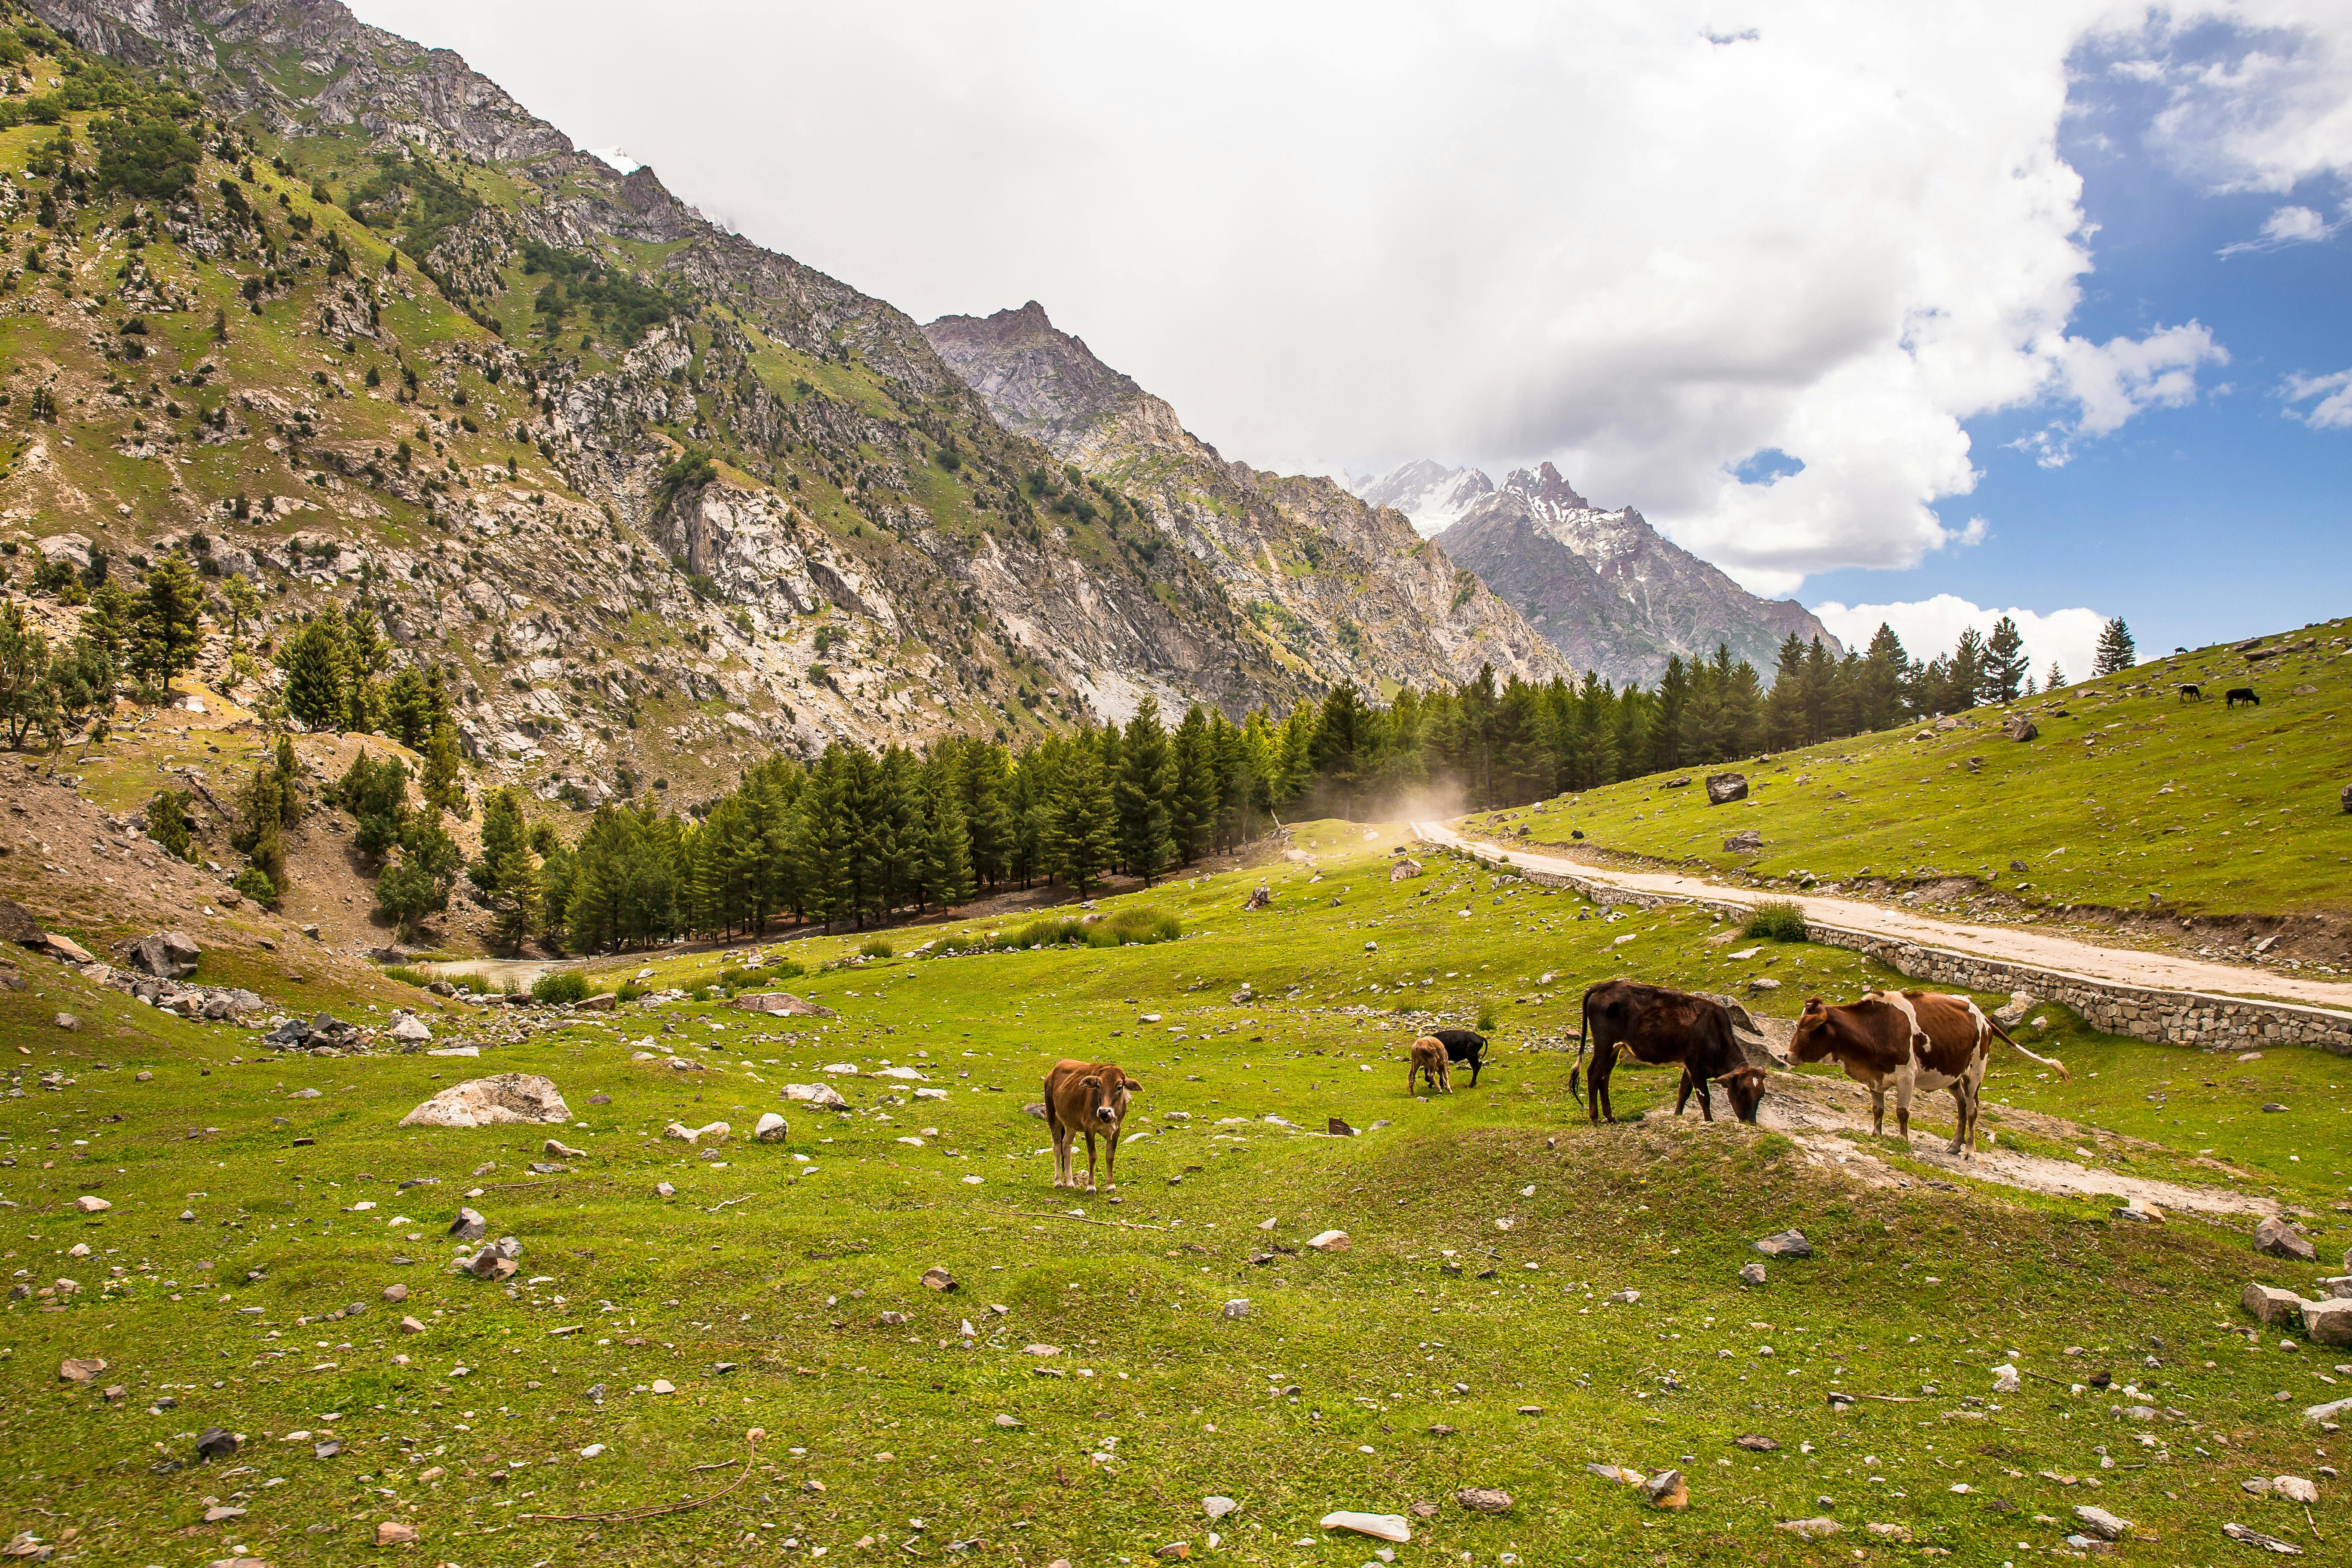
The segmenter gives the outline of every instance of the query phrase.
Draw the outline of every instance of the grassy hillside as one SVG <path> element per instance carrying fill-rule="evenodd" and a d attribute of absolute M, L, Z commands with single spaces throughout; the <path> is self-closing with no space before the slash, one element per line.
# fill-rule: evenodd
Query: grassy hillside
<path fill-rule="evenodd" d="M 1538 842 L 1574 843 L 1719 871 L 1838 885 L 1863 879 L 1897 889 L 1964 878 L 2014 902 L 2020 919 L 2062 905 L 2220 916 L 2346 912 L 2352 828 L 2339 795 L 2352 780 L 2352 661 L 2344 658 L 2352 622 L 2337 621 L 2262 641 L 2262 648 L 2297 648 L 2252 661 L 2233 647 L 2199 649 L 2019 703 L 2040 734 L 2027 744 L 2006 739 L 1999 709 L 1805 749 L 1733 767 L 1750 777 L 1748 800 L 1710 808 L 1700 769 L 1631 781 L 1507 815 Z M 1760 851 L 1727 850 L 1724 839 L 1752 828 L 1764 839 Z M 2254 688 L 2262 706 L 2225 707 L 2225 688 Z M 2205 701 L 2180 701 L 2180 682 L 2203 682 Z"/>
<path fill-rule="evenodd" d="M 1437 1505 L 1400 1560 L 1841 1563 L 1893 1552 L 1878 1522 L 1973 1565 L 2056 1549 L 2086 1501 L 2140 1523 L 2126 1562 L 2207 1561 L 2228 1518 L 2322 1549 L 2298 1509 L 2239 1491 L 2242 1477 L 2312 1473 L 2305 1405 L 2344 1391 L 2326 1357 L 2250 1345 L 2232 1301 L 2244 1278 L 2308 1287 L 2308 1273 L 2251 1256 L 2240 1223 L 2120 1226 L 2095 1205 L 1982 1186 L 1873 1145 L 1912 1185 L 1868 1187 L 1778 1133 L 1688 1120 L 1591 1131 L 1569 1101 L 1558 1038 L 1580 985 L 1614 972 L 1703 985 L 1719 967 L 1716 923 L 1686 910 L 1608 920 L 1584 902 L 1435 858 L 1423 879 L 1388 883 L 1385 836 L 1316 824 L 1297 835 L 1321 864 L 1279 868 L 1270 911 L 1239 911 L 1254 872 L 1173 884 L 1125 900 L 1177 913 L 1189 934 L 1156 946 L 869 960 L 794 980 L 838 1020 L 763 1019 L 709 1002 L 630 1003 L 479 1058 L 260 1057 L 251 1037 L 153 1017 L 37 959 L 0 1006 L 24 1098 L 0 1100 L 0 1192 L 13 1205 L 7 1264 L 54 1294 L 0 1306 L 0 1487 L 6 1520 L 89 1563 L 362 1561 L 380 1521 L 413 1524 L 429 1561 L 616 1563 L 797 1560 L 1138 1561 L 1172 1541 L 1244 1563 L 1361 1562 L 1371 1543 L 1319 1531 L 1325 1510 Z M 2096 1159 L 2182 1171 L 2212 1149 L 2248 1187 L 2323 1214 L 2344 1192 L 2342 1061 L 2306 1052 L 2236 1064 L 2086 1035 L 2053 1014 L 2071 1086 L 1996 1061 L 1993 1098 L 2145 1137 L 2072 1131 Z M 1021 1109 L 1062 1055 L 1113 1057 L 1145 1082 L 1118 1194 L 1053 1191 L 1044 1129 Z M 571 1128 L 396 1131 L 403 1111 L 470 1072 L 548 1072 L 579 1119 Z M 1409 1029 L 1495 1007 L 1504 1050 L 1476 1089 L 1416 1101 L 1398 1083 Z M 509 1288 L 447 1273 L 441 1231 L 462 1202 L 525 1247 Z M 1852 953 L 1779 949 L 1777 1005 L 1880 980 Z M 753 1426 L 768 1433 L 746 1483 L 709 1507 L 635 1522 L 532 1519 L 672 1503 L 726 1486 Z M 1794 1224 L 1821 1251 L 1748 1291 L 1734 1278 L 1754 1238 Z M 1689 1511 L 1654 1513 L 1586 1462 L 1686 1472 Z M 850 1112 L 819 1117 L 780 1093 L 844 1062 Z M 701 1153 L 658 1135 L 669 1121 L 733 1122 L 739 1140 Z M 657 984 L 714 983 L 728 960 L 653 960 Z M 1667 1073 L 1621 1074 L 1621 1114 L 1672 1095 Z M 235 1459 L 195 1462 L 194 1435 L 215 1423 L 247 1438 Z M 1507 1488 L 1512 1511 L 1487 1519 L 1451 1500 L 1466 1485 Z M 1825 1513 L 1846 1533 L 1814 1544 L 1773 1525 Z M 740 1140 L 768 1107 L 792 1119 L 783 1145 Z M 787 944 L 812 966 L 854 952 L 847 937 Z M 64 1356 L 108 1361 L 87 1390 L 58 1381 Z M 1995 1395 L 1990 1368 L 2013 1358 L 2040 1382 Z M 46 1020 L 68 1005 L 109 1032 L 59 1035 Z M 533 1173 L 550 1132 L 589 1152 Z M 2330 1261 L 2352 1234 L 2331 1215 L 2315 1224 Z M 2141 1394 L 2068 1392 L 2098 1369 Z M 2127 1423 L 2107 1413 L 2136 1399 L 2179 1415 Z M 473 1033 L 456 1013 L 432 1013 L 443 1045 Z M 1302 1246 L 1326 1226 L 1352 1237 L 1339 1255 Z M 1353 1140 L 1308 1136 L 1332 1115 L 1364 1131 Z M 943 1297 L 917 1282 L 935 1264 L 961 1283 Z M 1833 1415 L 1828 1389 L 1884 1396 Z M 1242 1505 L 1213 1525 L 1201 1509 L 1213 1493 Z"/>

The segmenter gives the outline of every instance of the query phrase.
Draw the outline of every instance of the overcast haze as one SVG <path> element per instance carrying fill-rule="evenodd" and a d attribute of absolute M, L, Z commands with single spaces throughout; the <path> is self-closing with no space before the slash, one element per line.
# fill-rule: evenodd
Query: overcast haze
<path fill-rule="evenodd" d="M 1502 470 L 1548 458 L 1601 505 L 1634 504 L 1675 538 L 1766 593 L 1826 588 L 1942 628 L 1955 603 L 2171 616 L 2198 584 L 2017 579 L 2095 518 L 2052 474 L 2155 440 L 2177 454 L 2217 408 L 2310 448 L 2311 474 L 2339 474 L 2352 430 L 2352 346 L 2300 334 L 2336 357 L 2287 365 L 2217 319 L 2301 254 L 2334 251 L 2336 284 L 2315 302 L 2342 327 L 2341 240 L 2352 141 L 2352 5 L 2282 3 L 2170 10 L 2055 1 L 1958 7 L 1811 5 L 748 5 L 363 0 L 367 19 L 461 53 L 587 147 L 624 149 L 709 215 L 926 319 L 1043 301 L 1055 321 L 1161 396 L 1225 454 L 1281 469 L 1375 471 L 1420 456 Z M 2109 286 L 2085 174 L 2163 190 L 2175 221 L 2235 225 L 2168 274 L 2142 249 L 2126 297 Z"/>

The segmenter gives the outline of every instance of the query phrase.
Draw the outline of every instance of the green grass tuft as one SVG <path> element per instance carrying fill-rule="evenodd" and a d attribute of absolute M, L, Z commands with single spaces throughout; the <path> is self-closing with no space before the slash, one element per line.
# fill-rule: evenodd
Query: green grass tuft
<path fill-rule="evenodd" d="M 1762 901 L 1754 906 L 1743 928 L 1743 935 L 1784 942 L 1805 942 L 1808 939 L 1805 915 L 1801 905 L 1794 900 L 1773 900 Z"/>

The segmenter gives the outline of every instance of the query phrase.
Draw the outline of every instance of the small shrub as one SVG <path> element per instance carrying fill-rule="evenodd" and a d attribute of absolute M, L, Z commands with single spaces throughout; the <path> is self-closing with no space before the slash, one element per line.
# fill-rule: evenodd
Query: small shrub
<path fill-rule="evenodd" d="M 409 965 L 395 964 L 385 966 L 379 970 L 380 975 L 422 989 L 428 987 L 433 982 L 434 977 Z"/>
<path fill-rule="evenodd" d="M 531 984 L 530 994 L 535 1001 L 551 1004 L 577 1003 L 585 1000 L 593 992 L 585 975 L 576 970 L 562 970 L 541 975 Z"/>
<path fill-rule="evenodd" d="M 1498 1028 L 1498 1018 L 1493 1002 L 1482 1001 L 1475 1026 L 1475 1030 L 1482 1034 L 1489 1033 Z"/>
<path fill-rule="evenodd" d="M 281 898 L 280 889 L 266 871 L 257 866 L 247 866 L 231 882 L 233 889 L 266 908 L 276 909 Z"/>
<path fill-rule="evenodd" d="M 646 988 L 634 980 L 623 984 L 615 993 L 618 1001 L 623 1003 L 635 1002 L 647 994 Z"/>
<path fill-rule="evenodd" d="M 862 956 L 877 959 L 887 959 L 894 955 L 893 946 L 886 940 L 877 937 L 870 939 L 860 945 L 856 951 Z"/>
<path fill-rule="evenodd" d="M 1792 900 L 1769 900 L 1755 906 L 1743 928 L 1743 935 L 1785 942 L 1802 942 L 1807 940 L 1805 918 L 1801 906 Z"/>

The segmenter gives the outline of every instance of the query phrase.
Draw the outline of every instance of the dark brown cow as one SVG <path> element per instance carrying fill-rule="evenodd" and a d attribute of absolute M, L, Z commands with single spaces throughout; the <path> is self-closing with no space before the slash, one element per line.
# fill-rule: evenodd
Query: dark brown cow
<path fill-rule="evenodd" d="M 1749 1067 L 1734 1036 L 1730 1014 L 1719 1002 L 1620 978 L 1589 987 L 1582 999 L 1577 1066 L 1572 1068 L 1570 1092 L 1575 1095 L 1588 1035 L 1594 1053 L 1587 1090 L 1589 1118 L 1615 1121 L 1608 1085 L 1620 1049 L 1650 1065 L 1682 1064 L 1685 1069 L 1677 1113 L 1695 1088 L 1706 1120 L 1713 1120 L 1709 1081 L 1722 1084 L 1738 1119 L 1754 1123 L 1764 1089 L 1763 1073 Z"/>
<path fill-rule="evenodd" d="M 1874 1134 L 1883 1134 L 1885 1093 L 1890 1085 L 1896 1091 L 1898 1134 L 1908 1142 L 1908 1116 L 1913 1095 L 1949 1088 L 1958 1113 L 1949 1152 L 1974 1157 L 1990 1038 L 1999 1037 L 2023 1055 L 2068 1077 L 2063 1063 L 2033 1054 L 2010 1037 L 1968 997 L 1915 990 L 1899 993 L 1873 992 L 1853 1004 L 1832 1006 L 1810 997 L 1790 1043 L 1791 1060 L 1805 1064 L 1835 1058 L 1849 1076 L 1871 1089 Z"/>
<path fill-rule="evenodd" d="M 1053 1138 L 1056 1166 L 1055 1187 L 1075 1187 L 1074 1152 L 1076 1136 L 1083 1132 L 1088 1148 L 1089 1170 L 1084 1191 L 1096 1191 L 1097 1135 L 1106 1140 L 1105 1174 L 1115 1191 L 1117 1149 L 1129 1100 L 1144 1087 L 1114 1064 L 1063 1059 L 1049 1073 L 1044 1085 L 1046 1117 Z"/>

